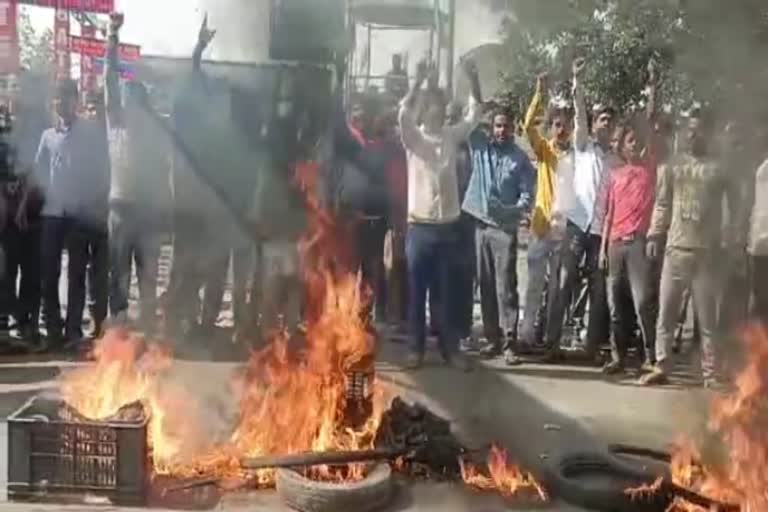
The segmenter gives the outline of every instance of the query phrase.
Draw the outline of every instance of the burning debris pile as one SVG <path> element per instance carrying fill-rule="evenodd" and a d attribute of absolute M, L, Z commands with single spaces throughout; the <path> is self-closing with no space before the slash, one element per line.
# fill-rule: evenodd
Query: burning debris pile
<path fill-rule="evenodd" d="M 768 331 L 755 327 L 746 331 L 743 338 L 747 364 L 736 379 L 734 390 L 714 397 L 711 404 L 708 442 L 700 448 L 689 440 L 680 440 L 672 448 L 670 468 L 671 482 L 660 479 L 642 489 L 644 493 L 655 492 L 670 493 L 674 501 L 668 510 L 672 512 L 706 512 L 710 510 L 752 512 L 768 510 L 768 390 Z"/>

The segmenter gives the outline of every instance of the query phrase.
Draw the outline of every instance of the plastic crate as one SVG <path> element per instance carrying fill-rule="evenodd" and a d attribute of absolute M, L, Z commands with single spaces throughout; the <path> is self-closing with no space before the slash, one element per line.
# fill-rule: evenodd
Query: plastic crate
<path fill-rule="evenodd" d="M 63 501 L 87 495 L 106 498 L 116 505 L 140 506 L 145 504 L 149 472 L 147 429 L 148 419 L 142 410 L 141 419 L 134 421 L 112 421 L 108 422 L 70 421 L 60 419 L 58 412 L 62 401 L 34 397 L 8 418 L 8 495 L 11 500 Z"/>

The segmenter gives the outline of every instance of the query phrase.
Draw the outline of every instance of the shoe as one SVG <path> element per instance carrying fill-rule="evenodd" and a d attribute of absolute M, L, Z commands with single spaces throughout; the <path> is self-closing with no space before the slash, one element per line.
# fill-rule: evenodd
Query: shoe
<path fill-rule="evenodd" d="M 474 366 L 471 359 L 463 353 L 458 353 L 451 356 L 442 355 L 444 364 L 447 367 L 455 368 L 467 373 L 474 371 Z"/>
<path fill-rule="evenodd" d="M 656 365 L 651 372 L 643 376 L 639 380 L 639 384 L 645 386 L 660 385 L 668 383 L 668 376 L 666 372 L 660 367 Z"/>
<path fill-rule="evenodd" d="M 708 377 L 704 379 L 703 385 L 704 389 L 705 389 L 717 392 L 726 392 L 726 386 L 715 377 Z"/>
<path fill-rule="evenodd" d="M 654 363 L 653 363 L 649 361 L 645 361 L 642 365 L 640 369 L 641 373 L 648 373 L 653 372 L 655 367 Z"/>
<path fill-rule="evenodd" d="M 470 336 L 470 337 L 465 338 L 460 341 L 460 350 L 463 352 L 478 352 L 481 348 L 479 342 L 474 338 Z"/>
<path fill-rule="evenodd" d="M 616 375 L 624 372 L 624 364 L 619 361 L 610 361 L 604 365 L 601 371 L 605 375 Z"/>
<path fill-rule="evenodd" d="M 417 370 L 422 368 L 424 364 L 424 353 L 412 353 L 408 355 L 406 360 L 405 367 L 408 370 Z"/>
<path fill-rule="evenodd" d="M 499 343 L 491 343 L 480 351 L 480 355 L 484 358 L 489 359 L 493 359 L 498 357 L 502 355 L 502 349 Z"/>
<path fill-rule="evenodd" d="M 507 366 L 520 366 L 523 362 L 512 349 L 508 349 L 504 351 L 504 361 Z"/>

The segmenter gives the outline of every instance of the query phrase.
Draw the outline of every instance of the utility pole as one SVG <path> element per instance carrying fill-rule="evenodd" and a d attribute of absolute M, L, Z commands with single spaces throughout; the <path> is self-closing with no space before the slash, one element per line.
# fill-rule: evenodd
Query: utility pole
<path fill-rule="evenodd" d="M 456 11 L 456 0 L 449 0 L 448 15 L 449 31 L 447 49 L 447 69 L 446 71 L 447 87 L 449 97 L 453 97 L 454 87 L 455 50 L 455 33 Z"/>

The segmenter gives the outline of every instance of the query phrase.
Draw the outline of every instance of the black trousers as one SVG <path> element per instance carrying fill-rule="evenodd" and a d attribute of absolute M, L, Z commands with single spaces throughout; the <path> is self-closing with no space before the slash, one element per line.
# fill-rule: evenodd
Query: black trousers
<path fill-rule="evenodd" d="M 29 227 L 23 231 L 13 224 L 8 225 L 2 235 L 2 244 L 6 259 L 4 272 L 0 281 L 0 312 L 4 315 L 13 315 L 20 328 L 37 328 L 39 319 L 41 296 L 40 246 L 41 224 L 39 219 L 34 221 L 30 220 Z M 19 283 L 17 293 L 17 280 Z"/>
<path fill-rule="evenodd" d="M 91 312 L 95 325 L 100 327 L 107 315 L 108 297 L 109 254 L 107 222 L 97 224 L 70 217 L 43 217 L 42 226 L 41 247 L 42 295 L 48 336 L 60 336 L 63 324 L 65 337 L 70 340 L 82 339 L 82 321 L 86 298 L 86 275 L 91 264 L 90 287 L 93 303 Z M 61 261 L 64 248 L 68 254 L 68 292 L 66 320 L 62 323 L 59 294 L 59 282 L 61 271 Z"/>
<path fill-rule="evenodd" d="M 480 290 L 483 324 L 486 337 L 491 344 L 513 350 L 516 346 L 519 314 L 519 301 L 517 271 L 517 235 L 486 225 L 478 224 L 476 231 L 476 242 L 478 269 L 478 278 Z"/>
<path fill-rule="evenodd" d="M 751 256 L 750 262 L 751 278 L 752 314 L 756 319 L 768 328 L 768 256 Z"/>
<path fill-rule="evenodd" d="M 604 271 L 600 270 L 598 265 L 601 242 L 601 236 L 586 233 L 572 223 L 568 221 L 565 237 L 557 251 L 554 277 L 556 281 L 550 289 L 554 291 L 547 317 L 547 345 L 553 350 L 559 348 L 568 307 L 580 276 L 579 268 L 583 260 L 588 283 L 589 307 L 587 331 L 587 350 L 591 353 L 595 352 L 604 341 L 608 340 L 609 330 L 609 314 L 606 295 L 606 281 Z"/>
<path fill-rule="evenodd" d="M 384 245 L 387 229 L 387 220 L 383 217 L 359 219 L 354 227 L 354 235 L 356 250 L 356 266 L 362 274 L 362 281 L 372 294 L 372 302 L 375 306 L 374 317 L 379 321 L 386 321 L 386 305 L 387 297 L 386 280 L 384 262 Z M 372 308 L 368 308 L 365 313 L 370 314 Z"/>
<path fill-rule="evenodd" d="M 630 341 L 628 337 L 633 331 L 635 317 L 638 321 L 643 341 L 644 356 L 651 363 L 655 358 L 655 319 L 653 313 L 652 296 L 649 280 L 652 265 L 646 254 L 646 238 L 641 236 L 623 241 L 611 242 L 608 255 L 607 295 L 611 321 L 611 341 L 612 357 L 614 361 L 623 364 Z M 632 300 L 626 300 L 627 290 Z"/>

